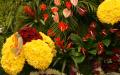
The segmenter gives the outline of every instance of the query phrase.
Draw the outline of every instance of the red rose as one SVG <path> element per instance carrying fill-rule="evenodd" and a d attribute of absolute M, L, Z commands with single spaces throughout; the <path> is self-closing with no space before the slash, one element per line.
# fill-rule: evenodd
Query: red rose
<path fill-rule="evenodd" d="M 27 26 L 25 26 L 25 27 L 21 29 L 18 33 L 22 36 L 24 45 L 26 42 L 30 42 L 32 40 L 42 39 L 42 37 L 39 33 L 38 31 L 37 33 L 37 30 L 35 28 Z"/>
<path fill-rule="evenodd" d="M 65 4 L 68 9 L 69 9 L 73 6 L 72 5 L 70 1 L 67 1 Z"/>
<path fill-rule="evenodd" d="M 58 28 L 63 32 L 68 29 L 68 24 L 65 23 L 61 21 L 60 23 L 59 21 Z"/>
<path fill-rule="evenodd" d="M 40 6 L 40 9 L 43 11 L 45 11 L 47 7 L 46 4 L 42 3 Z"/>
<path fill-rule="evenodd" d="M 35 13 L 30 6 L 26 5 L 25 7 L 24 5 L 24 12 L 28 15 L 33 17 Z"/>

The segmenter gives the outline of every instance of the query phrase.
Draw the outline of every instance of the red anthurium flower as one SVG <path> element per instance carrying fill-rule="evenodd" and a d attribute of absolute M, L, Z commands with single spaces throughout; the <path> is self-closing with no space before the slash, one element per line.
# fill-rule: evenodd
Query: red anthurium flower
<path fill-rule="evenodd" d="M 63 49 L 64 49 L 64 45 L 62 44 L 64 44 L 64 40 L 61 41 L 60 37 L 56 37 L 58 38 L 55 38 L 55 44 L 59 47 Z"/>
<path fill-rule="evenodd" d="M 43 11 L 45 11 L 47 7 L 46 4 L 42 3 L 39 8 Z"/>
<path fill-rule="evenodd" d="M 52 13 L 58 12 L 58 7 L 52 7 L 51 9 Z"/>
<path fill-rule="evenodd" d="M 44 15 L 43 13 L 44 23 L 48 18 L 49 16 L 46 12 Z"/>
<path fill-rule="evenodd" d="M 30 6 L 26 5 L 25 7 L 24 5 L 24 12 L 28 15 L 33 17 L 35 13 Z"/>
<path fill-rule="evenodd" d="M 68 9 L 69 9 L 73 6 L 72 5 L 70 1 L 67 1 L 65 4 Z"/>
<path fill-rule="evenodd" d="M 55 34 L 53 30 L 51 29 L 50 28 L 47 32 L 47 35 L 50 36 L 55 36 Z"/>
<path fill-rule="evenodd" d="M 58 28 L 63 32 L 68 29 L 68 24 L 67 24 L 62 21 L 60 23 L 59 21 Z"/>

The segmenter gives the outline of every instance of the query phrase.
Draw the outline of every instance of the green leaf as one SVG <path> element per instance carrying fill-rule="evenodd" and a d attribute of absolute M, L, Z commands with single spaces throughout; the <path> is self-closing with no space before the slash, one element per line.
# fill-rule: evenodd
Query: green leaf
<path fill-rule="evenodd" d="M 40 21 L 44 26 L 45 24 L 45 23 L 41 18 Z"/>
<path fill-rule="evenodd" d="M 81 37 L 76 34 L 71 34 L 70 37 L 72 41 L 76 44 L 80 44 L 81 42 Z"/>
<path fill-rule="evenodd" d="M 111 41 L 110 39 L 106 39 L 102 41 L 105 46 L 108 47 L 110 45 Z"/>
<path fill-rule="evenodd" d="M 110 50 L 107 50 L 106 53 L 106 55 L 112 55 L 114 53 Z"/>
<path fill-rule="evenodd" d="M 96 55 L 97 51 L 98 50 L 94 49 L 87 52 L 91 53 L 89 54 Z"/>
<path fill-rule="evenodd" d="M 82 56 L 74 57 L 73 58 L 75 62 L 75 63 L 79 64 L 83 62 L 85 58 L 85 56 L 84 55 L 80 55 Z"/>

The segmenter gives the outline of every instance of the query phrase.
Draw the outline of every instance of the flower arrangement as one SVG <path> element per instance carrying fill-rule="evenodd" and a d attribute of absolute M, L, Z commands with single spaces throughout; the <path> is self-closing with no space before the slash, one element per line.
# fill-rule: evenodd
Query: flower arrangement
<path fill-rule="evenodd" d="M 119 6 L 120 1 L 118 0 L 112 1 L 114 0 L 104 0 L 106 1 L 98 0 L 23 0 L 20 4 L 16 13 L 16 18 L 17 18 L 12 26 L 11 27 L 15 26 L 12 29 L 8 27 L 7 33 L 8 32 L 13 29 L 15 29 L 13 33 L 7 39 L 2 49 L 1 65 L 4 71 L 9 74 L 14 75 L 20 74 L 21 75 L 33 75 L 45 74 L 70 75 L 83 75 L 103 75 L 108 74 L 114 72 L 119 72 L 120 66 L 119 68 L 120 58 L 120 33 L 119 12 L 120 4 Z M 114 6 L 110 8 L 111 5 L 115 5 Z M 8 55 L 11 58 L 7 58 Z M 51 69 L 48 68 L 53 68 Z"/>

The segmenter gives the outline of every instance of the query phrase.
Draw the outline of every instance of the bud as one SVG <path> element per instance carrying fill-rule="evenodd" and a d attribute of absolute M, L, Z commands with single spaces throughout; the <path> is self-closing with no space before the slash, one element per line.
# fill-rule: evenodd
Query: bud
<path fill-rule="evenodd" d="M 104 46 L 102 42 L 98 42 L 97 47 L 98 48 L 97 53 L 99 55 L 103 54 L 104 50 Z"/>
<path fill-rule="evenodd" d="M 96 22 L 94 21 L 93 20 L 90 24 L 90 28 L 94 28 L 95 30 L 96 26 Z"/>
<path fill-rule="evenodd" d="M 86 55 L 86 51 L 87 52 L 85 48 L 83 46 L 80 50 L 80 52 L 84 55 Z"/>
<path fill-rule="evenodd" d="M 87 16 L 86 15 L 88 11 L 85 7 L 77 7 L 77 13 L 78 11 L 79 15 L 83 16 Z"/>
<path fill-rule="evenodd" d="M 101 33 L 102 36 L 106 36 L 107 34 L 106 30 L 104 28 Z"/>

